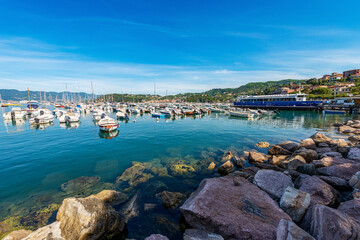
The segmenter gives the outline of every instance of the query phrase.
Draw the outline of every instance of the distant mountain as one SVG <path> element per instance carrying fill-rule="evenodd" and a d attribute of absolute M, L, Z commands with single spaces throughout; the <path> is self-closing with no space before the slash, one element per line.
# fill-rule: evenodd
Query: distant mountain
<path fill-rule="evenodd" d="M 78 93 L 68 92 L 46 92 L 34 91 L 30 91 L 30 96 L 31 100 L 34 100 L 39 101 L 40 99 L 44 100 L 45 99 L 48 101 L 55 101 L 57 97 L 58 101 L 60 101 L 64 98 L 68 98 L 70 102 L 70 100 L 79 100 L 79 96 L 80 96 L 82 100 L 88 99 L 92 99 L 92 95 L 82 92 Z M 0 89 L 1 98 L 6 101 L 15 101 L 28 100 L 28 92 L 26 91 L 21 91 L 13 89 Z M 41 93 L 41 98 L 40 96 Z"/>

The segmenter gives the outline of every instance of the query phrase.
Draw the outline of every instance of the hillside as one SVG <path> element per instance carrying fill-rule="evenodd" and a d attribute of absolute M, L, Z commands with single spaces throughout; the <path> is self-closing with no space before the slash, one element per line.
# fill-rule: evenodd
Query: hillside
<path fill-rule="evenodd" d="M 83 92 L 79 93 L 63 92 L 45 92 L 47 102 L 48 101 L 54 101 L 57 99 L 56 98 L 60 101 L 65 97 L 67 96 L 69 100 L 72 99 L 79 99 L 79 95 L 80 96 L 82 100 L 89 99 L 91 99 L 92 96 L 88 94 Z M 2 100 L 9 101 L 15 101 L 28 100 L 28 92 L 26 91 L 21 91 L 13 89 L 0 89 L 0 92 Z M 44 100 L 44 92 L 36 91 L 30 91 L 30 96 L 31 100 L 35 100 L 38 101 L 40 100 L 40 93 L 41 95 L 41 99 Z"/>

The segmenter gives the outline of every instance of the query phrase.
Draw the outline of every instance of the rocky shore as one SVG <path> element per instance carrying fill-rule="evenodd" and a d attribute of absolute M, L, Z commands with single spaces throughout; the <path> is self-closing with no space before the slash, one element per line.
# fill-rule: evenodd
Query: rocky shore
<path fill-rule="evenodd" d="M 300 239 L 304 240 L 311 239 L 323 240 L 360 239 L 360 144 L 360 121 L 350 121 L 335 125 L 345 138 L 333 139 L 319 132 L 298 143 L 286 142 L 273 145 L 263 142 L 257 144 L 258 149 L 244 152 L 228 151 L 222 152 L 219 158 L 210 152 L 203 152 L 204 160 L 196 163 L 176 160 L 169 163 L 154 164 L 136 162 L 115 180 L 117 185 L 126 186 L 125 191 L 111 190 L 104 190 L 86 197 L 73 197 L 65 198 L 57 209 L 54 221 L 45 226 L 33 231 L 21 229 L 12 232 L 2 239 L 10 240 L 61 239 L 127 239 L 129 223 L 141 227 L 141 221 L 150 221 L 183 233 L 183 239 L 189 240 L 204 239 L 272 239 L 281 240 Z M 98 184 L 99 178 L 80 179 L 80 186 L 72 180 L 61 186 L 64 191 L 77 192 L 78 187 L 88 184 Z M 181 183 L 176 182 L 171 189 L 157 179 L 166 178 L 173 179 L 180 176 Z M 153 231 L 146 239 L 150 240 L 173 239 Z M 182 190 L 187 183 L 195 188 L 192 193 Z M 171 221 L 167 214 L 171 214 L 179 219 L 180 223 Z M 196 177 L 201 174 L 203 180 L 198 184 Z M 157 211 L 162 213 L 159 215 L 152 215 Z M 140 194 L 145 191 L 147 198 Z M 129 191 L 134 193 L 130 198 Z M 261 149 L 268 150 L 266 154 Z"/>

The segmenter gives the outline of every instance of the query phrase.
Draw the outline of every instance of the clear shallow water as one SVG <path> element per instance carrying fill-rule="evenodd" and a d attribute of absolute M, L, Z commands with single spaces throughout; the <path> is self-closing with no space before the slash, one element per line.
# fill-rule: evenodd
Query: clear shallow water
<path fill-rule="evenodd" d="M 149 115 L 137 116 L 132 116 L 129 122 L 120 122 L 119 132 L 117 136 L 111 139 L 102 138 L 99 134 L 99 129 L 93 122 L 90 115 L 82 115 L 80 124 L 74 128 L 61 126 L 56 119 L 54 124 L 43 129 L 31 129 L 27 120 L 23 123 L 5 123 L 1 113 L 0 122 L 0 221 L 12 215 L 29 214 L 30 208 L 36 209 L 55 202 L 60 203 L 63 198 L 71 195 L 63 195 L 60 187 L 64 182 L 83 176 L 100 176 L 101 182 L 114 183 L 117 177 L 121 175 L 124 170 L 131 166 L 131 161 L 147 162 L 161 159 L 162 163 L 175 159 L 192 159 L 196 161 L 203 158 L 203 151 L 227 150 L 231 149 L 240 152 L 244 150 L 257 149 L 255 144 L 260 141 L 266 141 L 272 144 L 290 140 L 297 141 L 308 137 L 320 129 L 328 129 L 332 123 L 345 120 L 352 116 L 326 115 L 314 112 L 301 112 L 283 111 L 279 116 L 267 117 L 251 120 L 230 117 L 223 114 L 212 114 L 194 118 L 162 119 L 158 122 Z M 161 179 L 171 187 L 170 191 L 193 190 L 202 177 L 201 176 L 193 181 L 188 187 L 172 179 Z M 136 229 L 145 222 L 134 219 L 128 228 Z M 149 232 L 143 231 L 132 237 L 138 237 Z M 151 198 L 143 197 L 143 202 L 152 201 Z M 151 227 L 151 230 L 167 231 Z M 138 190 L 143 186 L 139 185 Z"/>

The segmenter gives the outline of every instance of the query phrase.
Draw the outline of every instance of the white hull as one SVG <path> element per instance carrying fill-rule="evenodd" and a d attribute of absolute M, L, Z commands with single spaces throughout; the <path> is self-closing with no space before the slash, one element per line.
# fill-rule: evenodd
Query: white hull
<path fill-rule="evenodd" d="M 254 114 L 245 112 L 242 112 L 230 111 L 230 116 L 239 117 L 249 118 L 254 117 Z"/>

